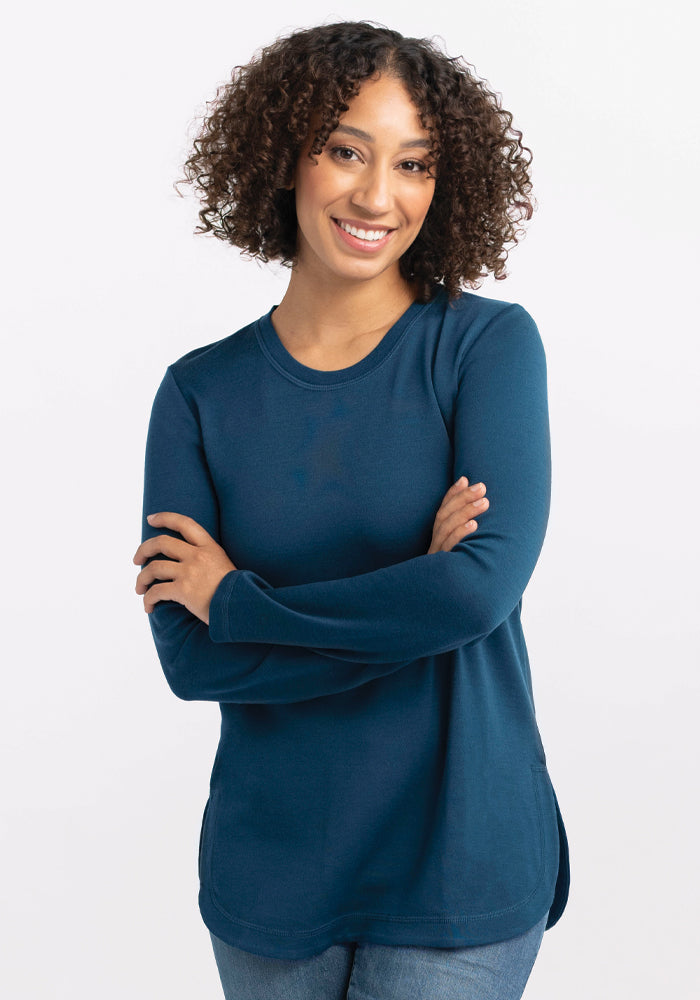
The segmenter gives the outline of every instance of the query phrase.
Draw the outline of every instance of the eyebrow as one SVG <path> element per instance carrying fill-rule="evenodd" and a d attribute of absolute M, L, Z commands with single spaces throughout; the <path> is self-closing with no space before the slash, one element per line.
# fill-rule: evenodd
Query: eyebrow
<path fill-rule="evenodd" d="M 375 142 L 374 137 L 365 131 L 358 129 L 349 125 L 339 124 L 334 131 L 341 132 L 354 136 L 368 142 Z M 401 148 L 420 148 L 431 149 L 431 144 L 429 140 L 420 138 L 422 139 L 412 139 L 401 143 Z"/>

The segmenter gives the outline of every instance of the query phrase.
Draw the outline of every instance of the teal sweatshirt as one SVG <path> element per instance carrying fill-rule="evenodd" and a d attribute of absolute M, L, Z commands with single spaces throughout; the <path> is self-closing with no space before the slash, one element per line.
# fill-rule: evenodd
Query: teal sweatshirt
<path fill-rule="evenodd" d="M 543 546 L 550 505 L 551 467 L 545 350 L 535 323 L 523 306 L 465 292 L 453 303 L 440 288 L 428 304 L 413 303 L 366 357 L 347 368 L 325 372 L 301 364 L 285 349 L 272 324 L 272 312 L 217 342 L 196 348 L 168 366 L 154 399 L 146 444 L 142 539 L 176 532 L 147 524 L 150 512 L 173 511 L 192 516 L 220 543 L 238 569 L 223 577 L 212 599 L 208 626 L 175 601 L 160 601 L 147 618 L 169 688 L 181 699 L 220 702 L 221 731 L 201 827 L 198 860 L 200 913 L 208 929 L 231 945 L 261 955 L 290 959 L 310 957 L 341 941 L 456 948 L 498 941 L 524 933 L 549 912 L 547 928 L 560 919 L 570 886 L 567 838 L 536 721 L 528 655 L 521 622 L 522 597 Z M 478 528 L 448 551 L 429 554 L 434 519 L 446 491 L 461 475 L 485 484 L 490 507 L 478 517 Z"/>

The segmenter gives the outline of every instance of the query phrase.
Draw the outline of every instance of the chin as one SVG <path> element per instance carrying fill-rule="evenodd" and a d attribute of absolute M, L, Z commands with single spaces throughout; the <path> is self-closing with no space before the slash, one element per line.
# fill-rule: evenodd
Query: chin
<path fill-rule="evenodd" d="M 352 258 L 338 263 L 331 268 L 337 276 L 361 279 L 368 279 L 379 276 L 387 271 L 398 265 L 399 258 L 392 257 L 391 259 L 379 260 Z"/>

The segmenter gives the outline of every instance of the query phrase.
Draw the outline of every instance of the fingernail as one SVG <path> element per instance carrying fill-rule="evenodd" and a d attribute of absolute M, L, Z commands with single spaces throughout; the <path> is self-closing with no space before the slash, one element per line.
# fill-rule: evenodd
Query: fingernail
<path fill-rule="evenodd" d="M 147 520 L 149 520 L 150 521 L 153 517 L 157 516 L 153 513 L 147 515 Z"/>

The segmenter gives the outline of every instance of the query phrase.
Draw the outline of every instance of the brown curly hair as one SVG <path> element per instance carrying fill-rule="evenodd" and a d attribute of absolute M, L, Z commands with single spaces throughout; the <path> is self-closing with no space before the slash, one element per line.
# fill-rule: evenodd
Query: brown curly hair
<path fill-rule="evenodd" d="M 464 285 L 478 287 L 490 271 L 498 281 L 506 277 L 507 244 L 516 244 L 523 231 L 519 223 L 533 215 L 530 175 L 531 150 L 522 145 L 522 133 L 512 127 L 513 116 L 501 107 L 500 99 L 461 57 L 448 57 L 430 40 L 411 38 L 368 21 L 332 23 L 296 31 L 261 49 L 249 64 L 233 68 L 230 82 L 219 87 L 183 168 L 185 176 L 174 184 L 189 182 L 199 189 L 201 225 L 195 233 L 209 233 L 242 249 L 244 255 L 292 266 L 296 255 L 297 225 L 294 191 L 285 189 L 291 182 L 300 151 L 310 135 L 312 119 L 316 126 L 309 156 L 318 155 L 364 80 L 383 72 L 402 80 L 432 141 L 431 160 L 436 171 L 435 193 L 420 233 L 399 261 L 401 275 L 415 286 L 420 301 L 429 301 L 439 284 L 455 299 Z"/>

